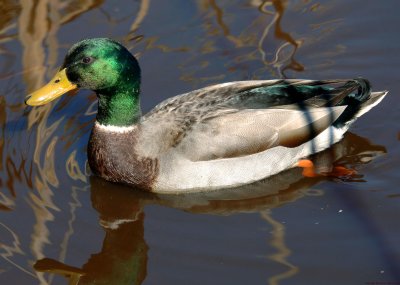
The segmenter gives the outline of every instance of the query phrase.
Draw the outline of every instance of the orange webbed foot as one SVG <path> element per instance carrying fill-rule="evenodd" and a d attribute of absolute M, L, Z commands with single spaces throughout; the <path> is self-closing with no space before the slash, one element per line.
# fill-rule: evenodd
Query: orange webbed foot
<path fill-rule="evenodd" d="M 352 177 L 356 175 L 357 173 L 357 171 L 353 169 L 347 168 L 343 166 L 335 166 L 332 171 L 333 172 L 328 173 L 329 176 L 340 178 L 341 177 Z"/>
<path fill-rule="evenodd" d="M 297 162 L 296 166 L 299 167 L 303 168 L 302 176 L 307 177 L 317 177 L 322 176 L 338 178 L 354 177 L 357 175 L 357 171 L 353 169 L 347 168 L 343 166 L 333 166 L 332 171 L 326 172 L 321 172 L 317 169 L 312 161 L 308 159 L 302 159 Z"/>
<path fill-rule="evenodd" d="M 296 166 L 299 167 L 303 168 L 303 170 L 302 175 L 305 177 L 316 177 L 320 175 L 315 172 L 315 168 L 314 165 L 312 161 L 307 159 L 302 159 L 297 162 Z"/>

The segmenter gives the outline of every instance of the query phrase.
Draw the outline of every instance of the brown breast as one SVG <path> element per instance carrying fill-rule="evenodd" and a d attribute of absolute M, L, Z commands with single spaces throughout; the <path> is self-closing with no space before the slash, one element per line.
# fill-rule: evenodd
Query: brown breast
<path fill-rule="evenodd" d="M 157 159 L 139 156 L 135 151 L 135 147 L 140 130 L 137 128 L 128 132 L 112 132 L 102 129 L 95 125 L 91 134 L 88 146 L 88 159 L 90 167 L 94 174 L 103 178 L 109 181 L 127 184 L 149 191 L 150 191 L 159 172 L 159 164 Z"/>

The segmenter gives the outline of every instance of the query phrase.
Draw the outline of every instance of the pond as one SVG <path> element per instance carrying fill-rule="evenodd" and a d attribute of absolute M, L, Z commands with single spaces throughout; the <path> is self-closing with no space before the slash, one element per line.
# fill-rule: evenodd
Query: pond
<path fill-rule="evenodd" d="M 400 284 L 400 171 L 400 138 L 399 75 L 400 57 L 399 16 L 400 2 L 396 0 L 375 1 L 279 0 L 213 0 L 51 1 L 1 0 L 0 5 L 0 161 L 0 284 L 327 284 Z M 324 167 L 343 166 L 356 170 L 356 175 L 338 178 L 333 176 L 307 178 L 296 168 L 248 186 L 204 194 L 156 195 L 108 182 L 91 175 L 87 163 L 86 147 L 97 109 L 96 95 L 90 91 L 74 92 L 40 108 L 26 107 L 23 98 L 51 78 L 62 63 L 65 53 L 74 42 L 91 37 L 110 37 L 123 43 L 139 60 L 142 70 L 142 108 L 145 113 L 166 98 L 215 83 L 252 79 L 293 78 L 327 79 L 364 77 L 369 79 L 375 91 L 389 89 L 389 94 L 382 103 L 357 121 L 341 142 L 313 157 L 314 162 Z"/>

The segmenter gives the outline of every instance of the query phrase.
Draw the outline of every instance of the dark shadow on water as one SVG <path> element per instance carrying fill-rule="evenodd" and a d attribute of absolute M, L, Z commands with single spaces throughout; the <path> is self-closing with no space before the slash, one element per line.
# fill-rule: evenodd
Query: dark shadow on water
<path fill-rule="evenodd" d="M 37 261 L 34 266 L 37 271 L 61 275 L 67 277 L 70 284 L 141 284 L 145 279 L 147 270 L 148 246 L 144 237 L 144 215 L 143 210 L 145 205 L 161 205 L 178 209 L 193 213 L 201 213 L 221 215 L 228 215 L 241 212 L 259 212 L 263 210 L 275 208 L 288 203 L 292 203 L 305 196 L 314 194 L 310 188 L 318 183 L 332 179 L 342 179 L 347 181 L 362 182 L 362 174 L 358 174 L 353 177 L 340 177 L 325 175 L 313 178 L 304 178 L 301 169 L 294 168 L 265 180 L 243 187 L 206 193 L 175 195 L 157 195 L 135 190 L 126 186 L 110 183 L 96 177 L 90 177 L 92 207 L 98 212 L 99 222 L 104 232 L 104 238 L 102 247 L 98 253 L 92 254 L 81 268 L 64 264 L 52 259 L 46 258 Z M 315 165 L 325 173 L 330 169 L 338 165 L 356 169 L 380 155 L 386 153 L 385 147 L 371 144 L 367 139 L 348 133 L 342 141 L 326 151 L 317 154 L 312 158 Z M 380 236 L 377 232 L 371 233 Z"/>

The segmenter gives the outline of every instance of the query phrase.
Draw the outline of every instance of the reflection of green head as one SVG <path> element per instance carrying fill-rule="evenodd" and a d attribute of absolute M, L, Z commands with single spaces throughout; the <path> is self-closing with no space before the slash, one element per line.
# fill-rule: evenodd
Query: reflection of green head
<path fill-rule="evenodd" d="M 125 126 L 130 125 L 136 122 L 140 115 L 139 97 L 140 87 L 140 68 L 138 63 L 134 56 L 124 47 L 118 43 L 112 40 L 104 38 L 96 38 L 81 41 L 71 47 L 64 61 L 62 69 L 66 67 L 66 73 L 69 80 L 80 88 L 95 90 L 99 99 L 99 107 L 97 119 L 100 123 L 107 125 Z"/>

